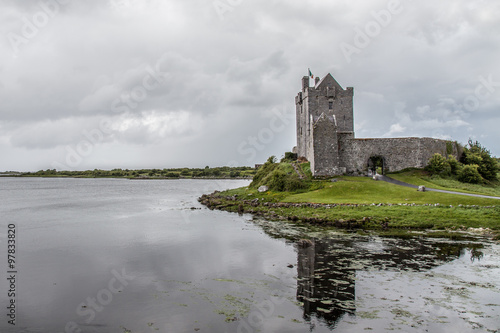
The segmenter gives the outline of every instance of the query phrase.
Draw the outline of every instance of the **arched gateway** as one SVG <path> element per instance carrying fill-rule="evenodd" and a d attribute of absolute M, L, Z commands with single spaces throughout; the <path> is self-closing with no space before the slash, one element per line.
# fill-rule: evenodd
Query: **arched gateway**
<path fill-rule="evenodd" d="M 368 160 L 367 165 L 368 171 L 368 175 L 371 176 L 378 174 L 383 175 L 385 174 L 385 159 L 384 157 L 379 155 L 374 155 L 376 156 L 371 156 Z"/>

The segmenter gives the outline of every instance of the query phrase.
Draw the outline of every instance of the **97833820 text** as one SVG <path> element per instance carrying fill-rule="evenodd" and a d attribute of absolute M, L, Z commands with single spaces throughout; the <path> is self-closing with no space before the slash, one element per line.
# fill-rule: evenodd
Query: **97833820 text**
<path fill-rule="evenodd" d="M 17 272 L 16 259 L 16 224 L 9 224 L 7 234 L 7 279 L 8 283 L 7 294 L 8 299 L 7 314 L 7 323 L 15 327 L 16 323 L 16 291 Z"/>

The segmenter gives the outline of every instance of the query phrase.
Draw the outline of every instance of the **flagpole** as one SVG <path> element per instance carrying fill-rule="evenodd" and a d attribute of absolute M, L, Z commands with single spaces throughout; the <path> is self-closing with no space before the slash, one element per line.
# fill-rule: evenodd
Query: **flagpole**
<path fill-rule="evenodd" d="M 311 71 L 309 67 L 308 69 L 308 73 L 309 77 L 313 79 L 313 86 L 315 86 L 314 76 Z"/>

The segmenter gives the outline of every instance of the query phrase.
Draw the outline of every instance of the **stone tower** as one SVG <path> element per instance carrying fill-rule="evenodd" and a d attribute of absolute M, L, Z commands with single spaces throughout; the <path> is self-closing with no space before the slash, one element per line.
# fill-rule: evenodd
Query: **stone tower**
<path fill-rule="evenodd" d="M 346 173 L 346 169 L 342 165 L 339 153 L 339 142 L 343 137 L 354 138 L 353 109 L 353 87 L 343 89 L 330 73 L 320 80 L 316 79 L 314 88 L 309 86 L 309 77 L 305 76 L 302 80 L 302 89 L 296 97 L 297 145 L 297 152 L 299 157 L 304 157 L 311 162 L 311 170 L 315 176 L 326 176 Z"/>

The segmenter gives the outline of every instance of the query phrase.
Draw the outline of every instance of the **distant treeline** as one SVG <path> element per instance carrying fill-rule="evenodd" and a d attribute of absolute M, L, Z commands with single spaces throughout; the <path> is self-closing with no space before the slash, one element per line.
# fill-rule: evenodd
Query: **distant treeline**
<path fill-rule="evenodd" d="M 134 170 L 124 169 L 102 170 L 98 169 L 82 171 L 57 171 L 54 169 L 40 170 L 36 172 L 25 172 L 17 175 L 23 177 L 69 177 L 92 178 L 104 178 L 108 177 L 113 178 L 252 178 L 256 172 L 255 168 L 249 167 L 217 167 L 211 168 L 207 166 L 204 168 L 182 168 L 160 169 L 144 169 Z"/>

